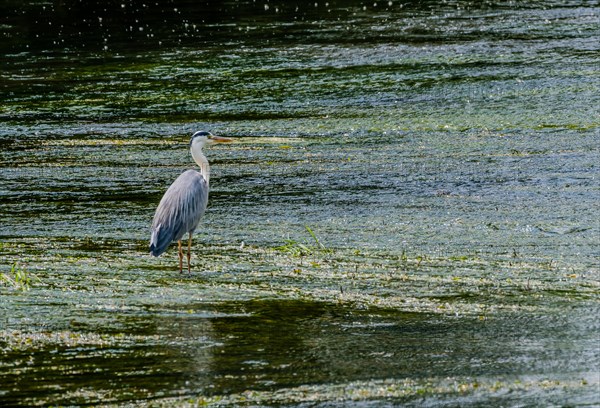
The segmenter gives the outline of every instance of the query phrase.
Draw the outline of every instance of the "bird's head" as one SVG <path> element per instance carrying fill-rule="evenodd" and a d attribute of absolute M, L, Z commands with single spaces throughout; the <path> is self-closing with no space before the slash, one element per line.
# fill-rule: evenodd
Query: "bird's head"
<path fill-rule="evenodd" d="M 214 135 L 209 132 L 203 131 L 198 131 L 192 135 L 190 142 L 190 146 L 193 147 L 203 148 L 204 146 L 211 145 L 215 143 L 222 143 L 231 142 L 232 139 L 224 137 Z"/>

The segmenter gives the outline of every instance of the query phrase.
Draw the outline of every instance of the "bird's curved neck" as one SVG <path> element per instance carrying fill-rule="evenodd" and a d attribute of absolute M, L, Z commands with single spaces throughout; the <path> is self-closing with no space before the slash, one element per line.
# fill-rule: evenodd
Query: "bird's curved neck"
<path fill-rule="evenodd" d="M 200 168 L 200 172 L 205 179 L 208 186 L 209 183 L 210 173 L 210 169 L 209 164 L 207 159 L 202 152 L 201 148 L 197 148 L 191 147 L 191 153 L 193 158 Z"/>

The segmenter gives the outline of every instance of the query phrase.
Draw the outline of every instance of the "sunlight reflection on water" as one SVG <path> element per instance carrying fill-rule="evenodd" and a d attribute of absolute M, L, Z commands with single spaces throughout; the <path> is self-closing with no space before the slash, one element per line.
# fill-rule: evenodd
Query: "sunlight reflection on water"
<path fill-rule="evenodd" d="M 598 267 L 597 262 L 598 120 L 596 10 L 586 2 L 529 4 L 446 2 L 380 2 L 336 1 L 317 5 L 239 2 L 184 3 L 168 10 L 124 1 L 121 14 L 108 15 L 93 1 L 87 10 L 72 2 L 31 2 L 19 9 L 12 1 L 0 6 L 0 15 L 5 15 L 0 116 L 0 290 L 0 351 L 0 402 L 13 406 L 146 403 L 185 405 L 187 399 L 234 406 L 240 403 L 331 406 L 341 402 L 390 401 L 411 404 L 486 406 L 490 403 L 545 405 L 597 404 Z M 151 215 L 166 186 L 192 164 L 187 147 L 189 135 L 200 128 L 236 138 L 236 143 L 207 151 L 213 170 L 210 206 L 194 244 L 194 275 L 177 276 L 173 250 L 157 260 L 146 255 Z M 26 284 L 16 284 L 17 272 L 32 274 Z"/>

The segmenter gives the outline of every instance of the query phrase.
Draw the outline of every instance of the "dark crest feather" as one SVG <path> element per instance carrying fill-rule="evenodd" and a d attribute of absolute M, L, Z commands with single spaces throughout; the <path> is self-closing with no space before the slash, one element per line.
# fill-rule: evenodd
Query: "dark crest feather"
<path fill-rule="evenodd" d="M 208 137 L 213 135 L 209 132 L 205 131 L 198 131 L 193 134 L 190 140 L 190 146 L 195 138 L 203 136 Z"/>

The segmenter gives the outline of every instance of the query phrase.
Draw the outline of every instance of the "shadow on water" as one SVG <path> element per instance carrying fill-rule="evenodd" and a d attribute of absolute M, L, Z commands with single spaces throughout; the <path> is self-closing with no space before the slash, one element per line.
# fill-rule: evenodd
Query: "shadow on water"
<path fill-rule="evenodd" d="M 383 309 L 365 309 L 319 302 L 266 299 L 216 304 L 187 304 L 186 309 L 160 308 L 113 314 L 102 311 L 91 312 L 97 319 L 92 331 L 87 331 L 85 325 L 71 323 L 71 330 L 33 333 L 15 332 L 11 345 L 2 344 L 5 358 L 13 363 L 4 367 L 0 377 L 4 388 L 3 402 L 6 406 L 55 404 L 78 405 L 136 400 L 143 401 L 195 398 L 215 401 L 226 396 L 241 395 L 251 389 L 255 394 L 266 393 L 265 401 L 286 400 L 286 391 L 308 386 L 317 402 L 331 397 L 318 395 L 322 390 L 310 388 L 326 384 L 355 384 L 360 387 L 361 382 L 411 379 L 411 384 L 397 400 L 418 401 L 424 394 L 434 392 L 432 382 L 450 378 L 454 381 L 479 381 L 483 390 L 486 376 L 495 378 L 497 388 L 502 388 L 515 381 L 519 383 L 541 371 L 538 362 L 546 362 L 560 338 L 555 331 L 565 331 L 550 319 L 500 319 L 456 318 L 434 314 L 412 313 Z M 565 352 L 578 361 L 589 357 L 585 351 L 570 344 Z M 100 329 L 102 320 L 115 320 L 124 330 L 118 332 Z M 560 381 L 565 385 L 576 379 L 567 376 Z M 28 351 L 27 361 L 21 361 L 24 349 Z M 456 393 L 455 385 L 449 387 L 445 392 Z M 364 391 L 367 399 L 372 391 L 367 387 Z M 550 370 L 565 370 L 560 364 Z M 464 399 L 470 393 L 460 392 Z"/>

